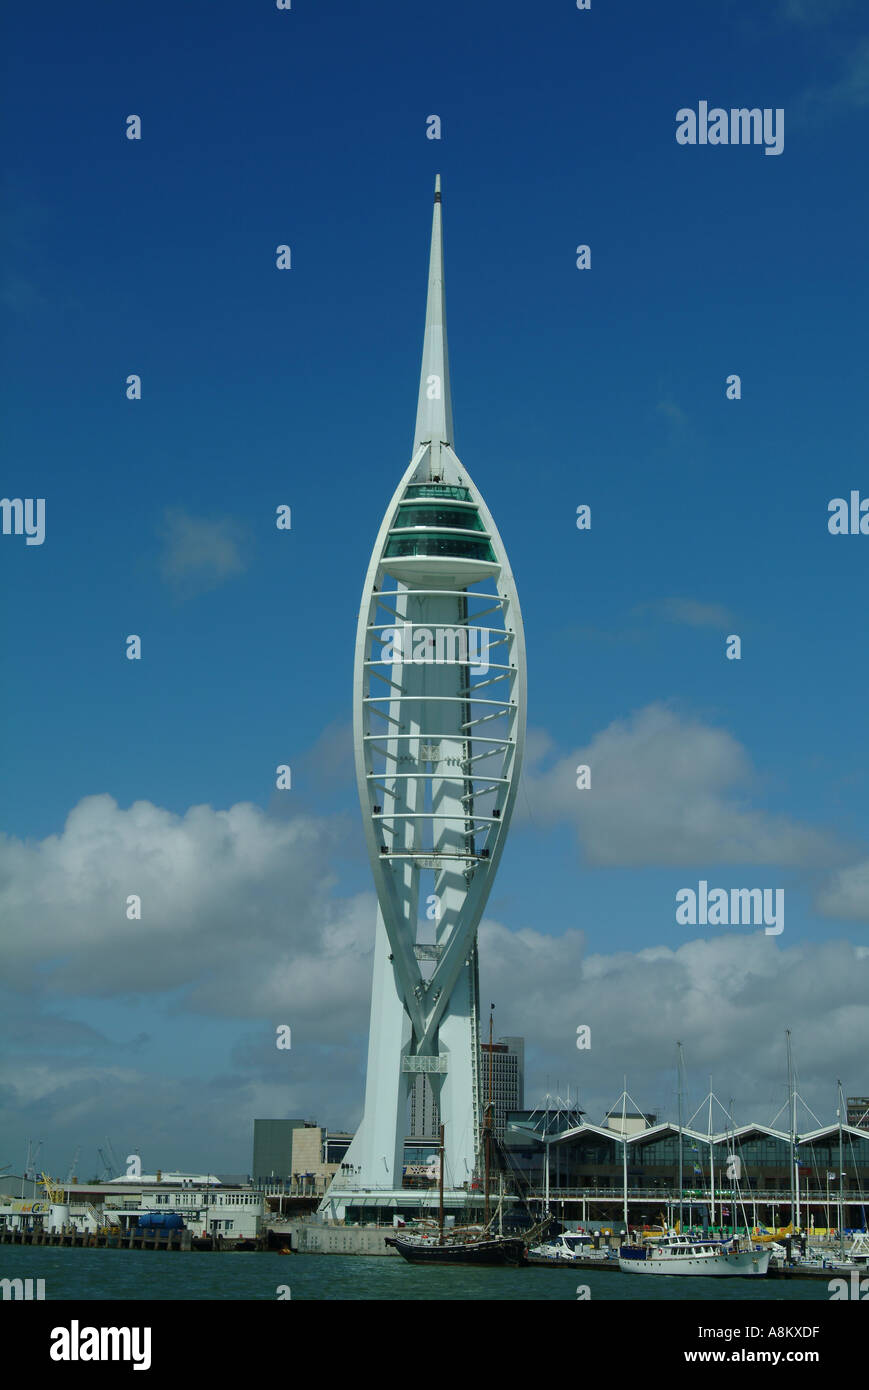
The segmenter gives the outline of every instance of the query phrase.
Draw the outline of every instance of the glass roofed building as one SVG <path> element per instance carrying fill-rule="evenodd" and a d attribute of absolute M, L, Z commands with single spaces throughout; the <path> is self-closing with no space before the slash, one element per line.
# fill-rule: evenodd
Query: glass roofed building
<path fill-rule="evenodd" d="M 523 1111 L 508 1116 L 505 1140 L 509 1165 L 519 1190 L 539 1196 L 547 1192 L 555 1210 L 566 1219 L 617 1225 L 674 1224 L 678 1217 L 681 1191 L 682 1221 L 699 1226 L 782 1225 L 792 1221 L 804 1229 L 838 1227 L 840 1218 L 847 1229 L 865 1230 L 869 1195 L 869 1133 L 847 1125 L 823 1126 L 792 1141 L 790 1134 L 762 1125 L 750 1124 L 710 1135 L 687 1127 L 680 1129 L 675 1123 L 654 1123 L 626 1133 L 581 1119 L 570 1125 L 563 1114 Z"/>

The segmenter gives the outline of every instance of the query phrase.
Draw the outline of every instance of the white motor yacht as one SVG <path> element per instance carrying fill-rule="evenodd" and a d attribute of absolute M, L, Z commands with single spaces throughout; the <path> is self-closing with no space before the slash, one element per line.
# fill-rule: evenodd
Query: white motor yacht
<path fill-rule="evenodd" d="M 554 1263 L 569 1263 L 579 1260 L 594 1260 L 605 1261 L 610 1257 L 609 1247 L 595 1249 L 592 1236 L 582 1232 L 564 1231 L 559 1235 L 529 1249 L 528 1254 L 530 1258 L 550 1260 Z"/>
<path fill-rule="evenodd" d="M 736 1238 L 720 1240 L 688 1235 L 672 1235 L 650 1238 L 640 1245 L 623 1245 L 619 1251 L 619 1266 L 621 1271 L 642 1274 L 703 1276 L 762 1277 L 767 1274 L 769 1263 L 769 1251 L 750 1248 L 741 1249 Z"/>

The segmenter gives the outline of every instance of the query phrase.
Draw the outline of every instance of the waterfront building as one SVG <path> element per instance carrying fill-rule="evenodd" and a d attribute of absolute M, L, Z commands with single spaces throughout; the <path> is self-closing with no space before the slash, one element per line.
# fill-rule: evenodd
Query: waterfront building
<path fill-rule="evenodd" d="M 681 1197 L 679 1185 L 680 1127 L 670 1122 L 620 1128 L 608 1123 L 622 1111 L 610 1112 L 603 1125 L 573 1120 L 562 1112 L 526 1111 L 509 1115 L 504 1143 L 514 1189 L 541 1198 L 547 1189 L 555 1211 L 566 1219 L 610 1225 L 674 1224 L 681 1206 L 683 1222 L 703 1226 L 740 1225 L 745 1211 L 750 1224 L 783 1225 L 791 1221 L 803 1227 L 837 1227 L 840 1219 L 848 1229 L 866 1229 L 866 1195 L 869 1182 L 869 1133 L 853 1126 L 842 1126 L 842 1162 L 839 1166 L 839 1126 L 833 1123 L 798 1137 L 794 1147 L 790 1134 L 755 1122 L 713 1134 L 682 1127 Z M 793 1148 L 797 1154 L 796 1206 L 791 1198 Z"/>
<path fill-rule="evenodd" d="M 846 1102 L 847 1108 L 847 1123 L 855 1127 L 869 1130 L 869 1096 L 848 1097 Z"/>
<path fill-rule="evenodd" d="M 139 1219 L 156 1213 L 178 1215 L 194 1236 L 218 1236 L 227 1241 L 255 1239 L 261 1233 L 265 1211 L 264 1195 L 248 1186 L 228 1187 L 211 1175 L 158 1173 L 135 1179 L 122 1177 L 111 1181 L 92 1184 L 57 1184 L 59 1200 L 52 1203 L 44 1192 L 32 1200 L 0 1199 L 0 1223 L 14 1229 L 38 1225 L 48 1231 L 71 1227 L 80 1232 L 90 1233 L 106 1227 L 116 1227 L 120 1233 L 128 1233 L 138 1225 Z"/>
<path fill-rule="evenodd" d="M 492 1106 L 493 1132 L 498 1139 L 503 1139 L 508 1113 L 520 1111 L 524 1105 L 524 1039 L 516 1037 L 498 1039 L 492 1046 L 491 1055 L 488 1041 L 482 1042 L 480 1055 L 481 1089 L 485 1106 L 488 1102 L 490 1081 Z"/>
<path fill-rule="evenodd" d="M 326 1131 L 324 1138 L 324 1159 L 327 1164 L 335 1164 L 340 1165 L 345 1158 L 348 1149 L 353 1137 L 352 1133 L 340 1131 Z"/>
<path fill-rule="evenodd" d="M 312 1121 L 285 1119 L 281 1120 L 254 1120 L 254 1137 L 253 1183 L 268 1195 L 295 1196 L 323 1196 L 335 1172 L 340 1171 L 353 1136 L 345 1133 L 330 1133 Z"/>
<path fill-rule="evenodd" d="M 438 1101 L 427 1075 L 420 1074 L 413 1078 L 410 1096 L 410 1114 L 408 1143 L 416 1144 L 423 1142 L 438 1142 L 440 1119 Z"/>
<path fill-rule="evenodd" d="M 255 1181 L 267 1179 L 282 1181 L 288 1179 L 294 1170 L 293 1163 L 293 1136 L 296 1130 L 302 1128 L 306 1122 L 302 1119 L 285 1118 L 281 1119 L 254 1119 L 253 1159 L 252 1174 Z"/>

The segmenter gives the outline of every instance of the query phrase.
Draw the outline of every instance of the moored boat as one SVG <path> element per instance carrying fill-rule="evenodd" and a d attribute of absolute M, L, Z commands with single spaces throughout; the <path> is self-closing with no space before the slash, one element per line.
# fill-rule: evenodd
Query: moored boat
<path fill-rule="evenodd" d="M 528 1252 L 529 1259 L 536 1261 L 547 1261 L 558 1264 L 568 1264 L 578 1261 L 598 1260 L 605 1263 L 610 1257 L 609 1247 L 595 1248 L 592 1235 L 582 1232 L 564 1231 L 558 1235 L 530 1248 Z"/>
<path fill-rule="evenodd" d="M 730 1277 L 764 1277 L 768 1271 L 770 1255 L 768 1251 L 740 1247 L 737 1239 L 717 1240 L 686 1235 L 653 1238 L 638 1246 L 624 1245 L 619 1249 L 619 1266 L 622 1271 L 636 1274 Z"/>
<path fill-rule="evenodd" d="M 484 1134 L 485 1174 L 485 1220 L 482 1226 L 445 1230 L 444 1206 L 445 1149 L 444 1140 L 444 1124 L 440 1126 L 438 1169 L 439 1202 L 437 1226 L 385 1238 L 386 1245 L 392 1247 L 408 1262 L 418 1264 L 517 1266 L 526 1264 L 526 1249 L 542 1232 L 538 1225 L 522 1236 L 496 1234 L 493 1230 L 496 1218 L 500 1221 L 503 1193 L 495 1215 L 490 1217 L 490 1179 L 492 1132 L 492 1077 L 493 1021 L 490 1013 L 489 1036 L 489 1099 L 487 1104 Z"/>
<path fill-rule="evenodd" d="M 849 1268 L 869 1269 L 869 1234 L 858 1234 L 854 1239 L 850 1248 L 845 1256 L 843 1263 Z"/>
<path fill-rule="evenodd" d="M 466 1264 L 495 1266 L 500 1265 L 517 1266 L 525 1263 L 525 1244 L 522 1239 L 502 1236 L 491 1236 L 483 1234 L 478 1238 L 464 1239 L 458 1236 L 440 1237 L 408 1234 L 403 1236 L 387 1237 L 385 1243 L 389 1246 L 394 1247 L 403 1258 L 413 1264 Z"/>

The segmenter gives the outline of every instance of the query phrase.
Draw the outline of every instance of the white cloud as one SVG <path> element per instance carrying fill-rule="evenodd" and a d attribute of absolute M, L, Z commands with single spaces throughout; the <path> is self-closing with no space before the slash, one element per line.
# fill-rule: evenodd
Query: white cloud
<path fill-rule="evenodd" d="M 488 918 L 480 928 L 482 996 L 497 1002 L 496 1028 L 526 1038 L 527 1104 L 539 1104 L 548 1078 L 552 1090 L 579 1086 L 581 1103 L 595 1122 L 615 1100 L 627 1073 L 628 1089 L 641 1107 L 672 1117 L 675 1113 L 673 1070 L 677 1037 L 685 1044 L 689 1107 L 705 1094 L 708 1074 L 726 1106 L 733 1095 L 737 1121 L 770 1122 L 785 1096 L 785 1028 L 792 1028 L 800 1092 L 823 1121 L 833 1115 L 836 1077 L 852 1092 L 860 1090 L 869 1030 L 869 950 L 840 941 L 785 947 L 760 933 L 726 932 L 677 946 L 656 945 L 641 951 L 588 952 L 582 931 L 554 937 L 530 928 L 514 931 Z M 314 988 L 316 1008 L 331 1020 L 331 1047 L 310 1045 L 307 1025 L 294 1033 L 291 1053 L 265 1045 L 268 1026 L 236 1048 L 231 1070 L 216 1065 L 213 1077 L 189 1076 L 184 1053 L 163 1075 L 124 1062 L 71 1058 L 61 1039 L 46 1039 L 40 1055 L 11 1057 L 0 1064 L 0 1130 L 9 1136 L 15 1125 L 46 1136 L 46 1158 L 60 1167 L 78 1145 L 92 1142 L 94 1149 L 83 1150 L 80 1172 L 97 1165 L 95 1146 L 109 1132 L 119 1149 L 141 1151 L 146 1167 L 216 1168 L 220 1171 L 248 1171 L 253 1116 L 298 1115 L 336 1126 L 358 1122 L 363 1092 L 364 1048 L 353 1035 L 358 1011 L 369 1013 L 369 974 L 356 963 L 350 1011 L 344 979 L 331 969 L 333 942 L 311 942 L 310 953 L 323 968 L 312 985 L 305 974 L 295 988 Z M 580 1023 L 591 1027 L 591 1050 L 576 1049 L 576 1028 Z"/>
<path fill-rule="evenodd" d="M 212 1080 L 185 1074 L 183 1058 L 172 1075 L 159 1075 L 130 1067 L 83 1065 L 60 1054 L 48 1060 L 0 1062 L 0 1129 L 4 1133 L 6 1162 L 14 1156 L 19 1173 L 27 1142 L 8 1143 L 17 1128 L 25 1135 L 42 1133 L 45 1143 L 37 1166 L 64 1175 L 75 1150 L 82 1147 L 78 1172 L 81 1181 L 103 1172 L 97 1149 L 108 1133 L 121 1161 L 131 1152 L 140 1152 L 144 1170 L 167 1169 L 250 1173 L 254 1117 L 313 1116 L 333 1126 L 356 1118 L 362 1091 L 358 1073 L 345 1056 L 340 1076 L 331 1081 L 326 1064 L 314 1070 L 285 1065 L 282 1073 L 266 1078 L 250 1075 L 216 1075 Z"/>
<path fill-rule="evenodd" d="M 716 603 L 705 603 L 691 599 L 677 598 L 669 598 L 641 605 L 633 611 L 637 614 L 650 613 L 670 622 L 690 626 L 732 629 L 735 620 L 732 614 L 724 605 Z"/>
<path fill-rule="evenodd" d="M 161 526 L 163 549 L 159 559 L 160 575 L 180 597 L 189 597 L 215 588 L 230 576 L 243 572 L 246 567 L 241 554 L 243 530 L 232 518 L 210 519 L 190 515 L 180 508 L 166 508 Z"/>
<path fill-rule="evenodd" d="M 779 15 L 784 20 L 805 27 L 813 27 L 829 23 L 839 15 L 851 8 L 852 0 L 779 0 Z"/>
<path fill-rule="evenodd" d="M 274 819 L 252 804 L 238 804 L 223 812 L 197 805 L 180 817 L 143 800 L 123 811 L 108 794 L 84 798 L 69 815 L 63 833 L 35 843 L 0 836 L 0 917 L 4 922 L 3 975 L 8 985 L 98 996 L 186 989 L 189 1008 L 237 1017 L 262 1017 L 272 1009 L 291 1010 L 294 1021 L 307 1019 L 323 1038 L 334 1038 L 338 1021 L 363 1023 L 367 1006 L 360 1001 L 359 978 L 370 969 L 374 914 L 373 893 L 343 899 L 335 894 L 333 869 L 346 831 L 342 819 Z M 142 920 L 126 919 L 127 897 L 141 897 Z"/>
<path fill-rule="evenodd" d="M 679 434 L 683 431 L 688 419 L 686 412 L 677 403 L 670 399 L 663 399 L 656 404 L 656 412 L 664 418 L 670 425 L 674 434 Z"/>
<path fill-rule="evenodd" d="M 596 1123 L 618 1095 L 625 1072 L 630 1092 L 644 1108 L 673 1110 L 675 1041 L 682 1040 L 695 1094 L 710 1073 L 725 1102 L 736 1096 L 738 1119 L 769 1122 L 783 1097 L 785 1076 L 784 1028 L 792 1028 L 802 1094 L 824 1119 L 834 1107 L 837 1075 L 857 1086 L 865 1070 L 865 1045 L 869 1032 L 869 950 L 838 941 L 785 947 L 762 934 L 741 930 L 690 940 L 675 948 L 659 945 L 637 952 L 587 953 L 583 932 L 571 930 L 557 939 L 531 929 L 510 931 L 500 923 L 484 921 L 479 935 L 483 993 L 497 1002 L 496 1021 L 504 1033 L 525 1036 L 532 1089 L 525 1102 L 538 1104 L 548 1074 L 553 1092 L 556 1080 L 579 1084 L 582 1104 Z M 591 1050 L 576 1050 L 576 1027 L 582 1023 L 591 1027 Z"/>
<path fill-rule="evenodd" d="M 62 832 L 37 843 L 0 836 L 0 919 L 4 924 L 0 973 L 22 1003 L 7 1012 L 8 1058 L 0 1067 L 0 1131 L 50 1135 L 64 1163 L 79 1142 L 111 1132 L 120 1145 L 143 1146 L 147 1165 L 248 1170 L 252 1117 L 295 1113 L 334 1125 L 358 1122 L 362 1098 L 375 916 L 374 893 L 340 896 L 332 873 L 348 834 L 344 819 L 301 815 L 279 820 L 246 803 L 221 811 L 198 805 L 181 817 L 142 800 L 125 810 L 104 795 L 85 798 L 70 814 Z M 728 930 L 678 946 L 589 954 L 580 930 L 557 937 L 485 920 L 479 933 L 484 995 L 498 1001 L 498 1029 L 527 1038 L 530 1103 L 539 1099 L 547 1075 L 581 1083 L 583 1102 L 596 1118 L 617 1096 L 625 1070 L 633 1096 L 647 1109 L 671 1107 L 674 1039 L 681 1038 L 694 1073 L 713 1072 L 724 1094 L 737 1096 L 739 1117 L 767 1120 L 784 1078 L 783 1029 L 792 1026 L 806 1096 L 817 1107 L 826 1105 L 837 1074 L 859 1090 L 869 1029 L 869 950 L 841 942 L 786 947 L 761 933 Z M 747 856 L 760 842 L 780 852 L 812 849 L 812 833 L 730 805 L 722 790 L 751 773 L 744 753 L 731 737 L 656 708 L 604 732 L 592 745 L 608 792 L 598 820 L 576 822 L 600 863 L 673 851 L 710 854 L 721 839 Z M 62 1018 L 63 999 L 151 997 L 161 1008 L 172 990 L 172 1025 L 181 1040 L 176 1060 L 155 1077 L 146 1025 L 161 1056 L 160 1024 L 142 1003 L 120 1048 L 100 1029 Z M 196 1077 L 182 1042 L 203 1018 L 248 1020 L 246 1036 Z M 686 805 L 654 798 L 642 816 L 633 805 L 667 769 Z M 293 1051 L 279 1054 L 272 1040 L 279 1021 L 293 1027 Z M 143 921 L 127 921 L 124 903 L 131 892 L 142 896 Z M 577 1024 L 592 1026 L 592 1051 L 581 1054 L 575 1046 Z M 537 798 L 557 799 L 557 784 L 542 779 Z M 538 758 L 552 749 L 545 734 L 531 740 Z"/>
<path fill-rule="evenodd" d="M 842 919 L 869 922 L 869 858 L 838 871 L 818 894 L 816 907 L 824 915 Z"/>
<path fill-rule="evenodd" d="M 751 808 L 743 793 L 756 780 L 749 757 L 740 743 L 729 732 L 681 716 L 665 705 L 655 704 L 607 727 L 590 742 L 545 771 L 537 771 L 528 759 L 525 782 L 534 819 L 544 823 L 567 821 L 575 825 L 588 863 L 595 865 L 711 865 L 740 863 L 790 865 L 829 864 L 842 856 L 831 836 L 786 817 Z M 581 763 L 591 768 L 591 789 L 577 790 L 576 769 Z"/>
<path fill-rule="evenodd" d="M 849 108 L 862 108 L 869 105 L 869 38 L 863 37 L 850 53 L 841 77 L 825 90 L 822 89 L 818 95 L 821 100 L 826 99 L 830 104 L 839 105 Z"/>
<path fill-rule="evenodd" d="M 788 119 L 792 128 L 814 129 L 822 122 L 852 111 L 863 111 L 869 104 L 869 37 L 864 36 L 854 43 L 841 63 L 839 76 L 831 80 L 817 81 L 791 101 L 787 109 Z"/>

